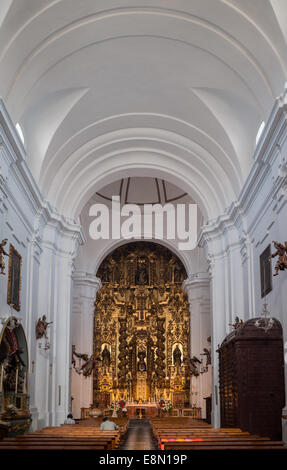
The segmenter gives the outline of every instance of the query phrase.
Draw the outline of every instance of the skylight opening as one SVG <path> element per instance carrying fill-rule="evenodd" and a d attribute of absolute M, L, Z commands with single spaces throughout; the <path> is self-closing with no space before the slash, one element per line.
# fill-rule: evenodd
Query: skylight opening
<path fill-rule="evenodd" d="M 24 146 L 25 142 L 24 135 L 21 127 L 19 123 L 15 123 L 17 124 L 15 126 L 19 136 Z"/>
<path fill-rule="evenodd" d="M 262 121 L 259 128 L 256 136 L 256 141 L 255 139 L 256 147 L 258 143 L 265 127 L 265 121 Z"/>

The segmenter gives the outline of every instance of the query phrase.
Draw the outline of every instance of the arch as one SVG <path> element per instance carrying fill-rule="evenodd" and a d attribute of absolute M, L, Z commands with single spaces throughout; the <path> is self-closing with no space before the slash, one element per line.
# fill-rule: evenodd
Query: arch
<path fill-rule="evenodd" d="M 186 271 L 188 278 L 193 272 L 192 261 L 186 252 L 178 250 L 174 243 L 170 240 L 161 240 L 154 238 L 150 240 L 145 240 L 148 243 L 152 243 L 156 244 L 161 245 L 170 250 L 180 260 L 184 267 Z M 98 257 L 96 258 L 95 269 L 94 273 L 96 274 L 102 262 L 106 258 L 110 255 L 117 249 L 120 247 L 131 243 L 131 240 L 124 240 L 111 240 L 109 245 L 102 251 L 100 253 Z M 132 240 L 132 243 L 137 243 L 143 241 L 143 240 Z"/>

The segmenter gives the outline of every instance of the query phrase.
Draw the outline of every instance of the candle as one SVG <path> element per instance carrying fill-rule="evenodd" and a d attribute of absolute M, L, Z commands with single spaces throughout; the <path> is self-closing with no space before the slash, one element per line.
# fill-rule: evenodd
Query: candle
<path fill-rule="evenodd" d="M 26 394 L 27 393 L 26 380 L 26 371 L 24 374 L 23 389 L 23 394 Z"/>
<path fill-rule="evenodd" d="M 0 387 L 0 392 L 3 393 L 3 381 L 4 369 L 4 365 L 2 364 L 1 368 L 1 372 Z"/>
<path fill-rule="evenodd" d="M 18 388 L 18 375 L 19 371 L 17 366 L 16 373 L 15 388 L 15 394 L 17 394 Z"/>

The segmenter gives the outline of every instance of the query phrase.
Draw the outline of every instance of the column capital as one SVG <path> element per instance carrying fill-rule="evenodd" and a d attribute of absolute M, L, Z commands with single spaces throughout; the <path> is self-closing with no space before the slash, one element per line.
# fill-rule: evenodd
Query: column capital
<path fill-rule="evenodd" d="M 196 287 L 209 287 L 210 283 L 210 274 L 207 272 L 198 272 L 200 273 L 195 273 L 189 276 L 188 278 L 183 281 L 182 287 L 184 291 L 188 294 L 190 293 L 190 290 L 195 288 Z"/>
<path fill-rule="evenodd" d="M 75 285 L 80 286 L 84 286 L 91 287 L 95 288 L 96 292 L 102 287 L 102 284 L 101 279 L 94 274 L 90 273 L 87 273 L 83 271 L 75 271 L 73 274 L 72 278 Z"/>

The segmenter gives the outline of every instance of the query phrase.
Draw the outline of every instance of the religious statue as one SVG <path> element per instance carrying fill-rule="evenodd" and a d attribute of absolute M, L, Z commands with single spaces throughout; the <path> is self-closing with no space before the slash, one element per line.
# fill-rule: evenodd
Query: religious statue
<path fill-rule="evenodd" d="M 93 371 L 95 364 L 94 356 L 92 354 L 90 357 L 86 354 L 77 353 L 75 349 L 76 348 L 73 348 L 72 353 L 72 363 L 75 370 L 80 376 L 81 374 L 85 377 L 87 377 L 91 375 Z M 80 359 L 85 361 L 83 365 L 80 367 L 76 367 L 76 362 L 74 356 L 78 357 Z"/>
<path fill-rule="evenodd" d="M 206 369 L 208 365 L 211 365 L 211 351 L 206 348 L 203 348 L 203 353 L 200 354 L 206 356 Z"/>
<path fill-rule="evenodd" d="M 229 325 L 231 326 L 235 329 L 239 328 L 244 323 L 242 319 L 238 319 L 240 318 L 237 316 L 235 318 L 235 322 L 232 324 Z"/>
<path fill-rule="evenodd" d="M 182 281 L 182 270 L 180 265 L 178 264 L 180 263 L 176 263 L 174 267 L 174 282 L 177 283 Z"/>
<path fill-rule="evenodd" d="M 287 269 L 287 254 L 286 256 L 287 250 L 287 242 L 285 242 L 285 245 L 275 241 L 273 241 L 274 246 L 276 250 L 269 258 L 270 259 L 278 256 L 279 258 L 275 266 L 275 272 L 274 276 L 276 276 L 279 274 L 279 270 L 283 270 Z"/>
<path fill-rule="evenodd" d="M 182 354 L 180 349 L 178 345 L 177 344 L 173 352 L 173 357 L 174 365 L 178 367 L 180 367 L 182 363 L 182 359 L 181 358 Z"/>
<path fill-rule="evenodd" d="M 111 362 L 110 353 L 109 348 L 108 350 L 107 346 L 106 344 L 102 352 L 102 365 L 106 367 L 109 367 Z"/>
<path fill-rule="evenodd" d="M 138 354 L 138 360 L 139 358 L 138 365 L 138 370 L 139 372 L 143 372 L 146 371 L 146 366 L 145 359 L 146 355 L 145 351 L 139 351 Z"/>
<path fill-rule="evenodd" d="M 3 377 L 2 377 L 4 388 L 9 392 L 14 392 L 16 388 L 21 391 L 24 384 L 23 376 L 26 365 L 23 360 L 21 356 L 23 353 L 23 349 L 19 345 L 18 339 L 15 331 L 18 326 L 18 322 L 13 318 L 11 318 L 6 327 L 3 338 L 3 343 L 5 347 L 2 350 L 3 355 L 0 355 L 1 365 L 3 368 Z M 15 386 L 17 380 L 17 387 Z M 18 387 L 18 382 L 20 386 Z"/>
<path fill-rule="evenodd" d="M 39 318 L 36 325 L 36 339 L 40 339 L 44 337 L 47 339 L 48 339 L 47 334 L 47 327 L 54 322 L 47 322 L 46 320 L 46 316 L 44 315 L 43 314 L 42 318 Z"/>
<path fill-rule="evenodd" d="M 3 239 L 1 243 L 0 244 L 0 274 L 6 275 L 5 274 L 5 268 L 4 255 L 9 257 L 9 254 L 5 251 L 4 247 L 7 243 L 8 239 Z"/>
<path fill-rule="evenodd" d="M 195 356 L 194 355 L 191 359 L 190 357 L 190 371 L 191 375 L 195 376 L 195 377 L 199 376 L 199 374 L 198 365 L 202 363 L 202 361 Z"/>
<path fill-rule="evenodd" d="M 102 268 L 101 278 L 102 282 L 109 282 L 110 280 L 110 276 L 111 272 L 107 264 L 105 264 Z"/>
<path fill-rule="evenodd" d="M 137 286 L 138 285 L 144 285 L 148 284 L 148 276 L 146 264 L 144 260 L 139 259 L 135 278 Z"/>

